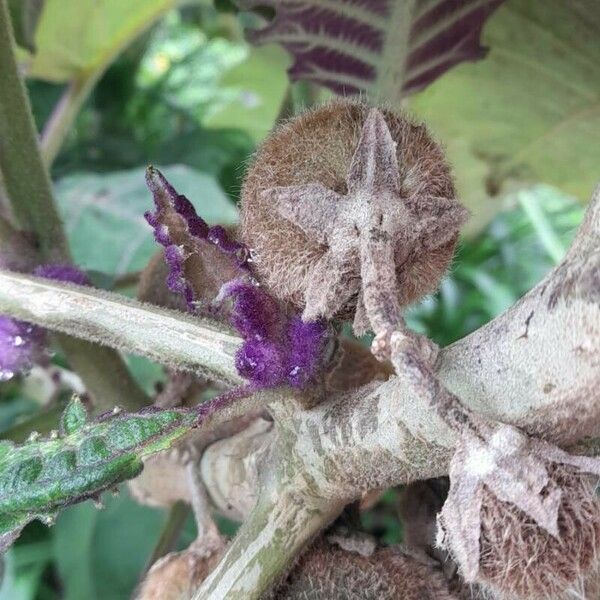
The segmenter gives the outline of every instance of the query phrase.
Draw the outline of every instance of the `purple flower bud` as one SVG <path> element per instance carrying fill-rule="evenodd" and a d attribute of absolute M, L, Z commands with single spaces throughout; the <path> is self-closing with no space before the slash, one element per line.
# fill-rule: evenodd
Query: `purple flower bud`
<path fill-rule="evenodd" d="M 241 272 L 247 272 L 250 253 L 246 246 L 233 240 L 224 228 L 218 226 L 210 227 L 196 212 L 192 203 L 183 195 L 179 194 L 157 169 L 149 167 L 146 173 L 146 181 L 154 199 L 155 211 L 146 213 L 145 218 L 154 230 L 155 240 L 165 248 L 166 259 L 171 271 L 168 281 L 169 289 L 185 296 L 189 311 L 194 312 L 198 306 L 197 300 L 201 295 L 200 291 L 194 287 L 193 274 L 184 268 L 184 263 L 188 258 L 201 255 L 207 244 L 213 245 L 231 261 L 232 268 Z M 172 247 L 179 247 L 182 253 L 177 257 Z"/>
<path fill-rule="evenodd" d="M 291 320 L 288 331 L 289 341 L 289 346 L 287 372 L 287 378 L 290 385 L 297 388 L 304 388 L 313 381 L 323 364 L 323 354 L 327 339 L 327 327 L 323 321 L 305 322 L 298 316 L 294 316 Z"/>
<path fill-rule="evenodd" d="M 32 324 L 0 315 L 0 381 L 10 379 L 17 373 L 29 369 L 35 362 L 39 362 L 44 356 L 44 345 L 45 337 L 44 330 Z"/>
<path fill-rule="evenodd" d="M 274 387 L 282 384 L 285 380 L 285 362 L 280 350 L 276 343 L 263 340 L 247 340 L 237 352 L 235 361 L 237 370 L 241 376 L 251 381 L 256 388 L 261 388 Z"/>
<path fill-rule="evenodd" d="M 36 268 L 33 273 L 38 276 L 49 279 L 81 285 L 90 285 L 91 283 L 86 273 L 77 267 L 72 265 L 63 265 L 59 264 L 53 265 L 49 264 L 47 265 L 42 265 Z"/>
<path fill-rule="evenodd" d="M 0 315 L 0 381 L 9 379 L 19 372 L 29 369 L 35 362 L 43 362 L 46 358 L 45 348 L 46 338 L 44 329 L 32 324 Z M 38 276 L 59 281 L 68 282 L 80 285 L 90 285 L 89 277 L 82 270 L 72 265 L 40 265 L 32 272 Z"/>

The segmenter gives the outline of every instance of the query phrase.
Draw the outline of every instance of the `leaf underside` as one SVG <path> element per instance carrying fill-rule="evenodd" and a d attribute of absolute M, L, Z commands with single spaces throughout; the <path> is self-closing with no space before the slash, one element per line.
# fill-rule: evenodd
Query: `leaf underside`
<path fill-rule="evenodd" d="M 247 9 L 268 6 L 275 10 L 275 18 L 262 28 L 249 31 L 248 38 L 254 44 L 279 43 L 292 55 L 294 61 L 288 72 L 292 80 L 308 80 L 324 86 L 339 94 L 365 94 L 372 98 L 394 102 L 423 88 L 454 66 L 464 61 L 478 60 L 486 54 L 480 43 L 481 31 L 487 19 L 504 0 L 344 0 L 237 0 L 240 6 Z"/>

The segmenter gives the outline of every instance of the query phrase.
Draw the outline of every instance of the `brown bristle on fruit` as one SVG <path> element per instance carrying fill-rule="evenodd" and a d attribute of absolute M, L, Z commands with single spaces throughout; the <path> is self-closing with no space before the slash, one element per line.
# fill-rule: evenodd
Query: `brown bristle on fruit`
<path fill-rule="evenodd" d="M 302 556 L 286 580 L 269 598 L 276 600 L 453 600 L 457 598 L 449 592 L 446 581 L 440 570 L 431 565 L 425 564 L 393 548 L 384 548 L 376 550 L 369 557 L 345 550 L 334 544 L 319 540 Z"/>
<path fill-rule="evenodd" d="M 481 511 L 482 525 L 480 540 L 481 547 L 480 566 L 478 580 L 489 587 L 502 598 L 536 600 L 560 600 L 584 596 L 573 595 L 572 590 L 584 589 L 586 578 L 599 570 L 598 553 L 600 549 L 600 503 L 596 497 L 589 476 L 576 472 L 571 466 L 553 465 L 548 468 L 551 476 L 563 490 L 558 517 L 559 539 L 539 527 L 513 505 L 500 501 L 486 489 Z"/>
<path fill-rule="evenodd" d="M 305 113 L 281 126 L 266 140 L 258 151 L 248 172 L 242 191 L 241 216 L 241 239 L 253 250 L 255 270 L 261 280 L 275 295 L 299 308 L 304 308 L 304 296 L 313 267 L 326 251 L 326 247 L 309 238 L 300 227 L 283 217 L 273 205 L 273 197 L 267 191 L 273 188 L 318 183 L 343 196 L 348 190 L 346 180 L 370 107 L 357 101 L 339 100 Z M 432 139 L 424 125 L 415 124 L 403 115 L 384 109 L 380 109 L 394 141 L 401 184 L 400 197 L 418 203 L 419 197 L 441 198 L 452 201 L 455 197 L 453 180 L 441 147 Z M 396 268 L 401 306 L 405 306 L 435 289 L 451 260 L 458 235 L 454 231 L 442 245 L 413 250 Z M 355 293 L 334 316 L 344 319 L 353 318 L 358 297 Z"/>

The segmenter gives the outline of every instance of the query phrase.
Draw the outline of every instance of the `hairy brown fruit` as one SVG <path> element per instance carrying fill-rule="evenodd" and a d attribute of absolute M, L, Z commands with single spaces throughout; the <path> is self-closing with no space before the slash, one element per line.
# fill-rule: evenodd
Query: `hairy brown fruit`
<path fill-rule="evenodd" d="M 432 139 L 423 125 L 416 125 L 402 115 L 384 109 L 378 111 L 358 102 L 340 100 L 308 112 L 280 127 L 260 148 L 247 175 L 242 191 L 241 238 L 253 251 L 256 273 L 275 295 L 304 310 L 304 317 L 355 318 L 355 330 L 377 329 L 370 314 L 370 328 L 363 313 L 369 279 L 378 279 L 379 287 L 394 293 L 396 305 L 405 306 L 434 290 L 450 262 L 457 239 L 458 227 L 465 217 L 465 211 L 456 201 L 452 178 L 441 148 Z"/>
<path fill-rule="evenodd" d="M 481 552 L 479 578 L 482 584 L 487 585 L 501 598 L 536 600 L 559 600 L 578 597 L 574 592 L 582 593 L 585 586 L 585 579 L 599 570 L 598 554 L 600 550 L 600 503 L 595 496 L 589 477 L 563 465 L 555 465 L 549 468 L 551 476 L 563 490 L 558 519 L 559 537 L 555 537 L 538 526 L 527 516 L 513 505 L 499 500 L 486 490 L 482 505 Z"/>
<path fill-rule="evenodd" d="M 217 544 L 213 547 L 197 548 L 194 544 L 184 552 L 171 553 L 158 560 L 150 569 L 135 596 L 136 600 L 187 600 L 191 599 L 196 589 L 206 578 L 218 563 L 224 551 L 224 546 Z"/>
<path fill-rule="evenodd" d="M 345 550 L 334 544 L 319 539 L 301 558 L 289 576 L 272 597 L 276 600 L 453 600 L 457 598 L 449 592 L 446 582 L 440 570 L 431 565 L 423 563 L 393 548 L 379 549 L 367 556 Z"/>

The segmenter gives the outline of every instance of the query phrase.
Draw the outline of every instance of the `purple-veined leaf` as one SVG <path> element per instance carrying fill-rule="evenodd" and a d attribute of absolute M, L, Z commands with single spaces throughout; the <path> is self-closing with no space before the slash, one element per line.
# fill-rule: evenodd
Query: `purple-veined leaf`
<path fill-rule="evenodd" d="M 288 72 L 292 80 L 308 80 L 324 86 L 339 94 L 366 94 L 370 97 L 394 102 L 425 87 L 452 67 L 464 61 L 478 60 L 486 54 L 480 43 L 481 31 L 487 19 L 504 0 L 237 0 L 240 7 L 248 9 L 267 6 L 275 9 L 275 16 L 265 27 L 249 31 L 248 38 L 254 44 L 280 43 L 293 57 L 294 61 Z"/>

